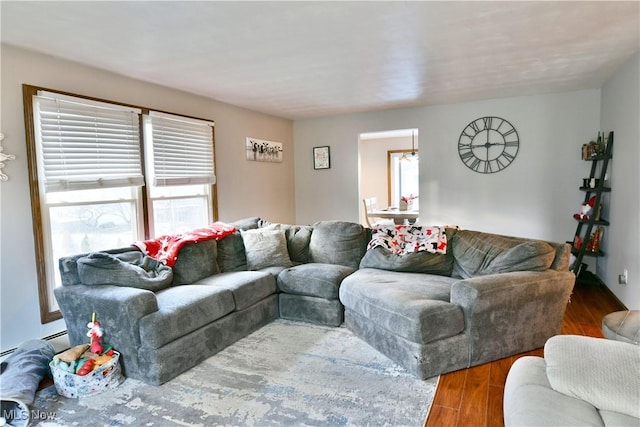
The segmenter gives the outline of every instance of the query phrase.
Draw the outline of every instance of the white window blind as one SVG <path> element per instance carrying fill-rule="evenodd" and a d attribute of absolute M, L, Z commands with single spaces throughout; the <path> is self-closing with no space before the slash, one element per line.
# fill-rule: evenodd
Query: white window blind
<path fill-rule="evenodd" d="M 39 161 L 46 191 L 61 191 L 110 187 L 139 186 L 144 184 L 141 164 L 139 118 L 141 111 L 137 109 L 67 96 L 50 92 L 40 91 L 34 98 L 36 136 L 39 141 Z"/>
<path fill-rule="evenodd" d="M 201 184 L 211 184 L 215 183 L 213 144 L 213 122 L 195 119 L 152 111 L 150 115 L 152 130 L 152 143 L 153 163 L 152 168 L 154 185 L 159 186 Z"/>

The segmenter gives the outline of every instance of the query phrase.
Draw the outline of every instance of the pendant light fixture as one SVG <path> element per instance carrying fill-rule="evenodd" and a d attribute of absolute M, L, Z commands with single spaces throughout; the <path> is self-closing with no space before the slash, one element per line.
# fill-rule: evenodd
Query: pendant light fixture
<path fill-rule="evenodd" d="M 399 160 L 403 161 L 408 161 L 417 160 L 418 156 L 415 149 L 415 133 L 412 129 L 412 143 L 411 156 L 409 157 L 405 151 Z"/>

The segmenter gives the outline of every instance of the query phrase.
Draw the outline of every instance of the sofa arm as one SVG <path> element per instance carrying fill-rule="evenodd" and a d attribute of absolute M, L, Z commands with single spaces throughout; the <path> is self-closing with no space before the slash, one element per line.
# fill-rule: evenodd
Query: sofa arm
<path fill-rule="evenodd" d="M 104 331 L 103 343 L 108 343 L 121 353 L 125 370 L 127 361 L 137 369 L 137 352 L 141 342 L 139 330 L 139 323 L 141 318 L 150 313 L 158 311 L 156 296 L 153 292 L 136 288 L 105 285 L 90 286 L 86 285 L 57 286 L 54 290 L 55 296 L 65 321 L 69 335 L 71 346 L 89 342 L 87 335 L 88 330 L 87 325 L 92 319 L 92 313 L 96 312 L 96 318 L 101 324 Z"/>
<path fill-rule="evenodd" d="M 545 345 L 545 358 L 547 377 L 552 388 L 561 393 L 587 402 L 599 409 L 621 413 L 640 419 L 640 347 L 633 344 L 599 338 L 570 335 L 559 335 L 549 339 Z"/>
<path fill-rule="evenodd" d="M 451 291 L 451 302 L 462 307 L 465 319 L 465 333 L 470 337 L 470 363 L 482 363 L 537 348 L 542 347 L 548 338 L 560 332 L 566 306 L 576 278 L 572 272 L 566 271 L 547 270 L 539 272 L 529 271 L 512 272 L 481 276 L 461 280 L 453 284 Z"/>

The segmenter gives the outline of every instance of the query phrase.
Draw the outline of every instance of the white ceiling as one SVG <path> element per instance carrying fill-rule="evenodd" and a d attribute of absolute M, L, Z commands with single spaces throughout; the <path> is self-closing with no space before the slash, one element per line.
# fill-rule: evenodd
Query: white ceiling
<path fill-rule="evenodd" d="M 236 105 L 290 119 L 297 119 L 353 112 L 597 88 L 640 47 L 640 1 L 579 2 L 561 1 L 523 2 L 463 2 L 407 1 L 365 2 L 305 1 L 296 2 L 138 1 L 38 2 L 1 0 L 1 42 L 88 64 L 130 77 L 191 92 Z"/>

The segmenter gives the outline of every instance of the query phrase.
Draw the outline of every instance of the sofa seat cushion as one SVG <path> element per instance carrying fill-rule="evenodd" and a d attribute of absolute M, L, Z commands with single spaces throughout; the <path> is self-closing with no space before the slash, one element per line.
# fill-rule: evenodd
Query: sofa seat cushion
<path fill-rule="evenodd" d="M 288 294 L 279 294 L 279 310 L 281 318 L 286 319 L 336 327 L 340 326 L 343 322 L 344 318 L 344 308 L 338 299 L 329 300 L 329 299 L 307 296 Z"/>
<path fill-rule="evenodd" d="M 283 270 L 278 276 L 277 283 L 279 291 L 284 293 L 322 298 L 330 300 L 338 299 L 339 295 L 339 287 L 344 278 L 356 271 L 352 268 L 334 264 L 314 263 L 300 265 Z"/>
<path fill-rule="evenodd" d="M 201 280 L 195 284 L 222 290 L 228 290 L 232 292 L 236 312 L 242 310 L 254 304 L 272 294 L 276 292 L 276 285 L 274 276 L 265 272 L 249 271 L 235 272 L 221 273 Z"/>
<path fill-rule="evenodd" d="M 257 270 L 260 272 L 267 273 L 271 275 L 275 278 L 284 270 L 288 267 L 276 266 L 272 266 Z"/>
<path fill-rule="evenodd" d="M 461 308 L 457 305 L 449 302 L 451 285 L 457 280 L 449 277 L 417 273 L 403 273 L 372 269 L 361 269 L 344 279 L 340 288 L 340 300 L 345 307 L 369 319 L 377 325 L 391 332 L 416 343 L 425 344 L 436 340 L 453 336 L 462 332 L 464 328 L 464 316 Z"/>
<path fill-rule="evenodd" d="M 161 291 L 156 294 L 158 310 L 143 317 L 140 321 L 140 338 L 143 347 L 158 348 L 203 326 L 230 313 L 235 309 L 233 293 L 229 290 L 209 286 L 197 285 L 184 285 L 169 288 Z"/>

